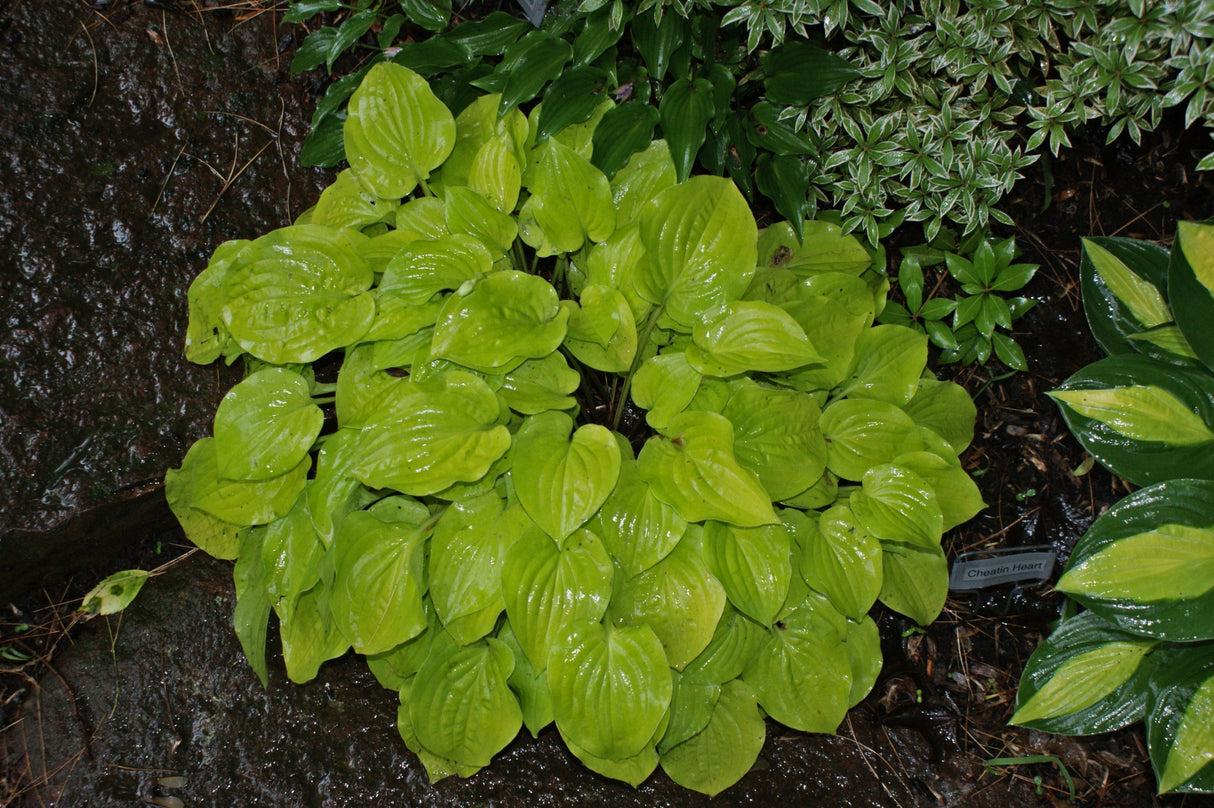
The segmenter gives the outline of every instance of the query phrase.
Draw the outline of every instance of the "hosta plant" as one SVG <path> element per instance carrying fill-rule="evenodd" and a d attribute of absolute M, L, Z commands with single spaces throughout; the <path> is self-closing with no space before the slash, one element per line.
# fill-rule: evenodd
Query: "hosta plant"
<path fill-rule="evenodd" d="M 1022 677 L 1014 723 L 1065 734 L 1099 734 L 1145 718 L 1149 751 L 1161 792 L 1214 792 L 1214 532 L 1214 270 L 1214 225 L 1181 223 L 1171 254 L 1151 243 L 1099 237 L 1085 240 L 1081 267 L 1084 303 L 1093 334 L 1110 356 L 1083 369 L 1052 393 L 1072 431 L 1088 451 L 1116 474 L 1145 487 L 1126 498 L 1100 517 L 1079 541 L 1057 586 L 1087 610 L 1064 621 L 1033 655 Z"/>
<path fill-rule="evenodd" d="M 872 325 L 887 288 L 866 249 L 833 226 L 806 221 L 802 244 L 787 223 L 760 232 L 741 194 L 729 180 L 701 176 L 679 183 L 666 143 L 655 141 L 609 178 L 591 164 L 594 126 L 572 126 L 547 139 L 537 134 L 539 114 L 499 113 L 500 97 L 488 95 L 453 117 L 418 75 L 397 65 L 379 64 L 353 95 L 344 134 L 350 165 L 301 221 L 252 241 L 224 243 L 191 288 L 187 356 L 200 363 L 245 356 L 250 373 L 220 402 L 213 429 L 166 478 L 166 494 L 191 540 L 216 557 L 235 559 L 236 629 L 252 667 L 266 680 L 266 622 L 276 614 L 287 675 L 300 683 L 352 647 L 387 687 L 400 692 L 399 731 L 433 777 L 473 774 L 526 727 L 534 734 L 553 722 L 570 749 L 595 772 L 637 784 L 660 765 L 676 782 L 713 795 L 747 772 L 763 743 L 765 715 L 801 731 L 831 732 L 872 686 L 881 664 L 877 628 L 867 613 L 877 600 L 924 624 L 939 613 L 947 589 L 941 532 L 971 517 L 982 502 L 956 457 L 970 440 L 975 411 L 963 389 L 925 374 L 926 337 L 908 328 Z"/>

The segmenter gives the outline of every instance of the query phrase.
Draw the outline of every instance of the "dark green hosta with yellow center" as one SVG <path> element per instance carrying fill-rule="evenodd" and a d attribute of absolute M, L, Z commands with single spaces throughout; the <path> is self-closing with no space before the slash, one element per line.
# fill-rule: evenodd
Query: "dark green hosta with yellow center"
<path fill-rule="evenodd" d="M 926 337 L 899 326 L 872 326 L 888 286 L 864 247 L 829 224 L 806 222 L 801 244 L 786 223 L 759 232 L 743 197 L 727 179 L 697 177 L 680 184 L 665 143 L 656 141 L 609 178 L 588 161 L 597 117 L 547 138 L 537 138 L 535 120 L 487 95 L 453 118 L 416 74 L 388 63 L 372 69 L 351 102 L 345 137 L 350 166 L 297 223 L 253 241 L 225 243 L 191 288 L 187 355 L 198 363 L 245 356 L 250 372 L 217 409 L 213 438 L 200 440 L 167 479 L 168 498 L 191 539 L 214 556 L 236 560 L 236 628 L 251 664 L 265 680 L 265 632 L 271 612 L 277 614 L 289 678 L 306 682 L 324 661 L 353 650 L 364 655 L 381 683 L 401 693 L 398 729 L 434 777 L 474 773 L 519 733 L 554 723 L 573 752 L 593 770 L 637 785 L 660 765 L 679 783 L 712 795 L 748 771 L 764 740 L 764 715 L 803 731 L 831 732 L 871 687 L 881 664 L 877 628 L 867 613 L 878 599 L 924 624 L 937 616 L 947 588 L 941 534 L 982 507 L 976 489 L 956 459 L 970 440 L 975 409 L 963 389 L 925 374 Z"/>

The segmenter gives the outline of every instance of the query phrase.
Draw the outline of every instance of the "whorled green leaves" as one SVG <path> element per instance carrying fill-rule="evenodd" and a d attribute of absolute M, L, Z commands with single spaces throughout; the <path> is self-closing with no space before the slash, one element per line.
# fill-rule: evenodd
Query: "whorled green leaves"
<path fill-rule="evenodd" d="M 614 150 L 609 138 L 632 114 L 609 100 L 521 112 L 534 88 L 505 72 L 482 78 L 501 93 L 472 102 L 454 119 L 417 75 L 398 65 L 376 65 L 352 100 L 345 135 L 351 167 L 302 222 L 254 241 L 225 244 L 191 289 L 187 355 L 200 362 L 251 354 L 250 373 L 220 404 L 213 437 L 198 442 L 166 480 L 166 495 L 191 540 L 214 556 L 236 559 L 236 630 L 254 670 L 265 680 L 267 622 L 276 613 L 288 676 L 306 682 L 325 661 L 354 648 L 384 685 L 400 692 L 397 729 L 434 778 L 475 773 L 525 727 L 534 734 L 553 722 L 572 752 L 595 772 L 638 785 L 660 765 L 678 782 L 713 795 L 745 775 L 763 745 L 765 714 L 799 729 L 829 732 L 871 687 L 881 663 L 875 626 L 866 614 L 877 599 L 925 623 L 939 610 L 945 580 L 940 535 L 982 506 L 956 455 L 972 437 L 973 408 L 962 389 L 925 378 L 920 336 L 870 324 L 886 287 L 860 242 L 821 222 L 775 226 L 761 237 L 742 193 L 728 180 L 698 177 L 679 184 L 701 118 L 668 122 L 675 140 Z M 519 45 L 494 44 L 510 63 L 530 60 L 556 71 L 571 57 L 536 32 Z M 581 60 L 545 103 L 557 104 L 598 75 Z M 706 81 L 688 87 L 692 108 L 709 89 Z"/>

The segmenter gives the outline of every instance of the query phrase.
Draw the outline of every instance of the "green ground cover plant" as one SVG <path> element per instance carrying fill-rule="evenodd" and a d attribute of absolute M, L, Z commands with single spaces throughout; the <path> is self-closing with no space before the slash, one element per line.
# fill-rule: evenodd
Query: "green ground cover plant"
<path fill-rule="evenodd" d="M 782 2 L 585 2 L 522 4 L 531 23 L 501 11 L 465 22 L 424 3 L 360 3 L 340 26 L 320 27 L 309 35 L 293 66 L 301 70 L 332 63 L 341 50 L 355 45 L 379 18 L 383 23 L 368 63 L 384 58 L 404 24 L 431 34 L 406 43 L 391 58 L 433 79 L 442 98 L 457 111 L 479 92 L 517 93 L 575 104 L 596 93 L 634 100 L 613 116 L 619 142 L 639 148 L 656 126 L 671 144 L 678 164 L 733 178 L 751 201 L 765 197 L 794 224 L 829 206 L 841 210 L 845 231 L 863 230 L 872 243 L 903 221 L 922 222 L 930 242 L 946 224 L 971 234 L 995 221 L 1012 224 L 997 203 L 1047 147 L 1054 156 L 1091 122 L 1105 126 L 1109 142 L 1125 133 L 1135 141 L 1158 125 L 1165 108 L 1183 106 L 1185 126 L 1214 124 L 1214 25 L 1202 0 L 1156 4 L 1133 0 L 1027 2 L 951 0 L 786 0 Z M 342 105 L 366 68 L 335 83 L 317 111 L 305 159 L 328 166 L 340 161 Z M 337 0 L 296 0 L 289 19 L 306 20 L 317 10 L 339 8 Z M 1214 168 L 1213 153 L 1198 168 Z"/>
<path fill-rule="evenodd" d="M 1214 372 L 1214 224 L 1181 223 L 1171 253 L 1151 243 L 1115 238 L 1085 239 L 1081 267 L 1084 303 L 1093 334 L 1109 356 L 1079 371 L 1052 394 L 1072 432 L 1095 458 L 1126 480 L 1145 486 L 1103 514 L 1077 544 L 1056 587 L 1086 610 L 1066 618 L 1031 657 L 1021 680 L 1013 723 L 1064 734 L 1095 734 L 1145 719 L 1150 757 L 1161 792 L 1214 792 L 1214 730 L 1209 719 L 1214 697 Z"/>
<path fill-rule="evenodd" d="M 872 686 L 882 663 L 877 628 L 867 612 L 878 601 L 924 624 L 942 609 L 948 583 L 940 535 L 983 507 L 977 490 L 956 457 L 970 442 L 976 410 L 964 389 L 926 373 L 927 337 L 909 328 L 873 324 L 889 290 L 881 261 L 833 224 L 809 221 L 760 229 L 732 181 L 702 176 L 681 181 L 668 143 L 656 139 L 609 177 L 592 163 L 600 118 L 542 136 L 543 109 L 525 115 L 491 93 L 452 115 L 417 73 L 385 62 L 371 68 L 351 99 L 343 136 L 350 165 L 299 222 L 250 241 L 225 242 L 190 288 L 186 354 L 194 362 L 245 359 L 249 373 L 219 404 L 213 429 L 166 478 L 166 496 L 192 542 L 215 557 L 235 560 L 235 627 L 251 665 L 266 682 L 266 624 L 276 615 L 288 677 L 307 682 L 325 661 L 354 649 L 399 697 L 398 730 L 434 778 L 478 771 L 524 727 L 534 734 L 553 722 L 572 752 L 596 772 L 637 785 L 659 766 L 677 783 L 713 795 L 746 774 L 763 744 L 765 715 L 798 731 L 831 732 Z"/>
<path fill-rule="evenodd" d="M 890 302 L 879 316 L 879 322 L 900 324 L 927 334 L 932 344 L 941 349 L 939 362 L 984 365 L 993 354 L 1012 370 L 1027 370 L 1027 363 L 1022 350 L 1007 330 L 1036 303 L 1031 298 L 1006 296 L 1023 288 L 1037 271 L 1036 265 L 1013 262 L 1017 253 L 1014 238 L 992 240 L 980 232 L 953 248 L 954 234 L 946 230 L 932 243 L 903 249 L 897 278 L 904 302 Z M 961 294 L 953 299 L 939 291 L 948 276 L 960 285 Z M 942 265 L 945 271 L 937 271 L 935 281 L 928 287 L 922 268 Z"/>

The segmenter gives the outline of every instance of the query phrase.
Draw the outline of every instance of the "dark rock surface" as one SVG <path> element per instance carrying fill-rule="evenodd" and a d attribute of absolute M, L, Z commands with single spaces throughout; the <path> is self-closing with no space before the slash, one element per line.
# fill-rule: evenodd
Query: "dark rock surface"
<path fill-rule="evenodd" d="M 46 560 L 81 566 L 114 554 L 127 537 L 102 528 L 127 517 L 132 499 L 140 521 L 165 516 L 158 493 L 147 493 L 195 439 L 207 433 L 217 401 L 236 378 L 228 368 L 191 366 L 182 355 L 187 287 L 220 241 L 254 236 L 286 223 L 314 198 L 325 180 L 320 172 L 300 169 L 297 154 L 313 105 L 303 83 L 290 80 L 287 57 L 277 54 L 278 14 L 264 13 L 243 21 L 231 13 L 194 10 L 192 4 L 115 0 L 89 3 L 12 0 L 0 5 L 0 554 L 0 603 L 69 570 Z"/>
<path fill-rule="evenodd" d="M 125 808 L 161 795 L 176 797 L 187 806 L 410 806 L 636 808 L 643 806 L 813 806 L 817 808 L 925 808 L 942 804 L 972 808 L 1050 805 L 1033 793 L 1032 784 L 984 774 L 980 764 L 960 758 L 933 762 L 933 746 L 921 729 L 880 725 L 865 705 L 854 710 L 836 737 L 791 732 L 769 721 L 767 742 L 756 767 L 738 783 L 712 800 L 674 785 L 660 770 L 637 789 L 590 773 L 566 750 L 552 726 L 535 739 L 523 732 L 490 766 L 467 780 L 453 778 L 430 784 L 420 762 L 405 749 L 395 728 L 396 696 L 378 686 L 362 658 L 352 654 L 322 667 L 319 678 L 301 687 L 286 681 L 272 632 L 269 689 L 264 690 L 245 661 L 229 622 L 234 602 L 230 565 L 196 555 L 150 583 L 121 618 L 96 618 L 74 635 L 73 647 L 58 658 L 54 673 L 28 692 L 21 718 L 0 737 L 16 808 L 50 805 Z"/>

